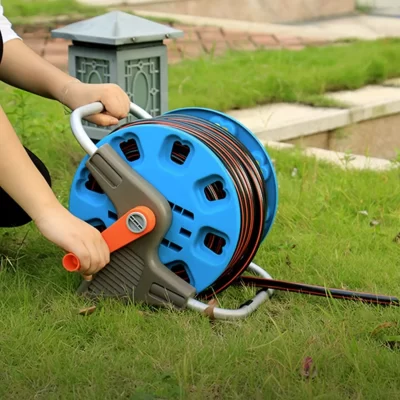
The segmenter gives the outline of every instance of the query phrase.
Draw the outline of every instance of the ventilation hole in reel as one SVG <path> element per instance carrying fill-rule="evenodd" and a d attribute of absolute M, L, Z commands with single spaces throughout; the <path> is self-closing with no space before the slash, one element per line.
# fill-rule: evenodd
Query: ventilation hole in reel
<path fill-rule="evenodd" d="M 176 252 L 180 252 L 182 249 L 182 247 L 175 243 L 171 242 L 164 238 L 163 240 L 162 238 L 161 245 L 162 245 L 169 248 L 174 251 Z"/>
<path fill-rule="evenodd" d="M 178 262 L 173 262 L 165 265 L 169 268 L 169 269 L 182 279 L 187 282 L 190 283 L 190 278 L 188 274 L 184 263 L 182 262 L 176 261 Z"/>
<path fill-rule="evenodd" d="M 177 205 L 175 205 L 173 209 L 175 211 L 180 214 L 182 213 L 183 209 L 183 208 Z"/>
<path fill-rule="evenodd" d="M 128 161 L 132 162 L 137 160 L 140 158 L 140 154 L 139 149 L 137 143 L 135 139 L 130 139 L 128 140 L 120 143 L 120 148 L 123 153 Z"/>
<path fill-rule="evenodd" d="M 182 249 L 182 247 L 172 242 L 170 242 L 169 247 L 170 248 L 175 251 L 178 252 L 180 252 Z"/>
<path fill-rule="evenodd" d="M 172 148 L 171 155 L 171 160 L 177 164 L 180 165 L 184 164 L 190 152 L 190 148 L 186 145 L 184 145 L 180 142 L 179 141 L 175 141 Z"/>
<path fill-rule="evenodd" d="M 183 228 L 181 228 L 179 232 L 182 235 L 189 238 L 192 234 L 193 233 Z"/>
<path fill-rule="evenodd" d="M 91 191 L 102 194 L 104 194 L 104 192 L 100 186 L 91 174 L 89 174 L 88 179 L 85 184 L 85 187 Z"/>
<path fill-rule="evenodd" d="M 223 238 L 217 235 L 212 233 L 208 233 L 205 238 L 204 241 L 205 246 L 213 252 L 218 255 L 222 254 L 223 248 L 226 244 L 226 240 Z"/>
<path fill-rule="evenodd" d="M 169 204 L 171 208 L 173 211 L 186 217 L 193 220 L 194 218 L 194 214 L 190 211 L 183 208 L 169 201 Z"/>
<path fill-rule="evenodd" d="M 108 211 L 108 216 L 109 218 L 114 220 L 117 221 L 118 219 L 118 215 L 115 213 L 111 211 Z"/>
<path fill-rule="evenodd" d="M 212 201 L 220 200 L 225 198 L 226 196 L 226 192 L 221 181 L 215 181 L 209 185 L 204 189 L 205 197 L 206 195 L 207 200 Z"/>
<path fill-rule="evenodd" d="M 182 214 L 184 216 L 190 219 L 194 220 L 194 214 L 191 212 L 187 210 L 183 209 Z"/>

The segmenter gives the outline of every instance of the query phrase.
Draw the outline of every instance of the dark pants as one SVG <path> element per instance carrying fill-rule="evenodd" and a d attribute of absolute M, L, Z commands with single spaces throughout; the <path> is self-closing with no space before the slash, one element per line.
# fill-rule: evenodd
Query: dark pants
<path fill-rule="evenodd" d="M 0 187 L 0 227 L 15 227 L 24 225 L 31 221 L 31 219 L 21 207 Z M 51 187 L 51 178 L 49 172 L 46 167 L 40 159 L 28 149 L 25 148 L 32 161 Z"/>

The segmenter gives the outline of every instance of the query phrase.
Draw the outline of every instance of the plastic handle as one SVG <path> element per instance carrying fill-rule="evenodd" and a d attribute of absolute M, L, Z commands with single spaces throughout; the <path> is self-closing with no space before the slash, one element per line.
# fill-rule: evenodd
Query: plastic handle
<path fill-rule="evenodd" d="M 86 105 L 82 106 L 74 110 L 71 115 L 70 119 L 70 123 L 72 131 L 75 137 L 81 146 L 85 151 L 90 156 L 96 152 L 97 147 L 92 141 L 87 134 L 83 127 L 82 123 L 82 119 L 89 116 L 100 113 L 104 111 L 104 105 L 100 102 L 96 102 Z M 140 119 L 150 119 L 153 117 L 143 109 L 134 103 L 130 103 L 130 110 L 131 114 Z"/>
<path fill-rule="evenodd" d="M 111 253 L 132 242 L 152 231 L 156 224 L 156 217 L 152 210 L 144 206 L 138 206 L 125 213 L 124 215 L 108 228 L 101 233 L 108 246 Z M 62 264 L 65 269 L 70 272 L 76 272 L 80 270 L 80 262 L 78 257 L 72 253 L 68 253 L 63 257 Z M 136 233 L 129 229 L 128 219 L 133 214 L 139 214 L 143 215 L 146 225 L 142 232 Z"/>

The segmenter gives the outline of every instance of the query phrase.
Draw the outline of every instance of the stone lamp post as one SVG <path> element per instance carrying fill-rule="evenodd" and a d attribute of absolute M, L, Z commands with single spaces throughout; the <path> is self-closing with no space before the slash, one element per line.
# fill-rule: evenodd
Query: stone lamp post
<path fill-rule="evenodd" d="M 168 110 L 168 71 L 167 48 L 163 40 L 182 36 L 184 32 L 130 14 L 118 11 L 114 11 L 109 13 L 63 27 L 52 31 L 52 37 L 71 40 L 72 44 L 69 48 L 69 74 L 86 83 L 116 83 L 129 95 L 130 99 L 154 117 L 162 114 Z M 99 140 L 116 127 L 101 128 L 84 121 L 86 131 L 91 139 Z M 131 122 L 135 118 L 130 115 L 127 120 Z"/>

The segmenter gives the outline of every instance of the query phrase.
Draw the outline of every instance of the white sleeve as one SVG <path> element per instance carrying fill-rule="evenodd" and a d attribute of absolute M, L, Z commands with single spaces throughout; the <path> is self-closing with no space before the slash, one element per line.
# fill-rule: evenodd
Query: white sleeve
<path fill-rule="evenodd" d="M 0 29 L 4 43 L 12 39 L 20 39 L 20 38 L 15 32 L 12 28 L 12 24 L 11 23 L 4 15 L 4 11 L 0 0 Z"/>

